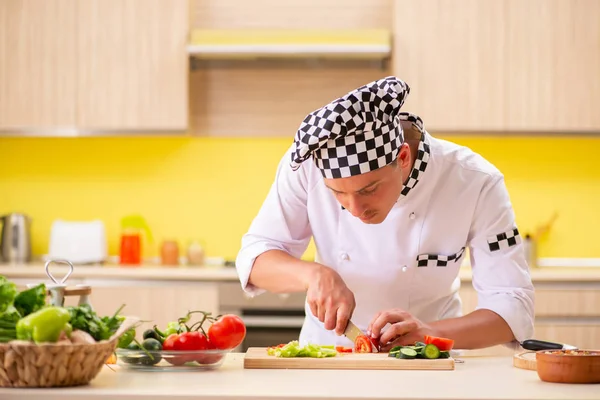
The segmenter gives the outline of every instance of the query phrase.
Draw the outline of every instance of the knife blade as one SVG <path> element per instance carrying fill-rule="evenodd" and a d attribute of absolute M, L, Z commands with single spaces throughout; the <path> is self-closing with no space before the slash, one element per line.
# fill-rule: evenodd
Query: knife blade
<path fill-rule="evenodd" d="M 564 344 L 552 342 L 533 339 L 528 339 L 520 343 L 523 348 L 527 350 L 535 351 L 544 350 L 577 350 L 578 348 L 574 346 L 568 344 Z"/>
<path fill-rule="evenodd" d="M 356 339 L 360 336 L 366 336 L 369 340 L 371 342 L 372 352 L 377 353 L 378 351 L 377 347 L 373 342 L 370 337 L 369 337 L 362 331 L 351 321 L 349 320 L 347 324 L 347 326 L 343 334 L 349 339 L 353 342 L 356 342 Z"/>

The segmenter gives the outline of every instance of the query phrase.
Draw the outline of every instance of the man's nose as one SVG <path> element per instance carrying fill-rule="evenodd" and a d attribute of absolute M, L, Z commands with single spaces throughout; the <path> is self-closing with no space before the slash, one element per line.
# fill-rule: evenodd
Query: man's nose
<path fill-rule="evenodd" d="M 346 203 L 344 206 L 354 217 L 361 217 L 366 209 L 365 205 L 356 197 L 358 196 L 348 196 Z"/>

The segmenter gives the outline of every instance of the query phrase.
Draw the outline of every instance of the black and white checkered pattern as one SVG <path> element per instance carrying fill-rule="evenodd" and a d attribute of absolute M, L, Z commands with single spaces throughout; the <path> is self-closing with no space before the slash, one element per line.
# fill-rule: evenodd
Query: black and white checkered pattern
<path fill-rule="evenodd" d="M 406 83 L 392 76 L 370 83 L 359 88 L 307 115 L 296 133 L 291 156 L 291 167 L 295 170 L 299 168 L 301 163 L 313 155 L 316 164 L 325 178 L 340 178 L 353 176 L 371 171 L 387 165 L 397 158 L 400 147 L 405 140 L 400 122 L 400 109 L 411 89 Z"/>
<path fill-rule="evenodd" d="M 444 255 L 432 254 L 422 254 L 417 256 L 417 267 L 446 267 L 449 263 L 457 260 L 461 258 L 465 251 L 465 247 L 462 247 L 460 251 L 454 254 L 448 256 Z"/>
<path fill-rule="evenodd" d="M 425 171 L 429 162 L 430 156 L 430 147 L 423 123 L 421 118 L 413 114 L 404 112 L 400 114 L 400 120 L 411 122 L 412 126 L 418 130 L 421 134 L 421 141 L 419 144 L 413 167 L 410 173 L 407 181 L 401 191 L 401 196 L 406 196 L 417 184 L 421 176 Z"/>
<path fill-rule="evenodd" d="M 496 235 L 490 236 L 487 239 L 490 251 L 492 252 L 511 247 L 521 243 L 521 237 L 517 228 L 515 228 L 505 232 Z"/>

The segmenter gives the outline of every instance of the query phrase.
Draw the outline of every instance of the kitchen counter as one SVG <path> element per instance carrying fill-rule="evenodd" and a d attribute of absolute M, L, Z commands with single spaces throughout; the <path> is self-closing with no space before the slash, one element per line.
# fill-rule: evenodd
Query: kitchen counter
<path fill-rule="evenodd" d="M 194 267 L 176 266 L 170 267 L 148 264 L 134 267 L 129 266 L 125 267 L 117 265 L 93 266 L 75 266 L 71 279 L 83 278 L 90 279 L 125 280 L 172 281 L 238 281 L 238 276 L 235 267 L 205 266 Z M 600 268 L 590 267 L 543 267 L 531 269 L 531 274 L 533 282 L 600 282 Z M 0 264 L 0 274 L 10 279 L 46 279 L 43 263 L 34 263 L 30 264 Z M 59 277 L 64 276 L 69 267 L 59 264 L 52 264 L 50 267 L 53 274 Z M 472 277 L 470 267 L 463 267 L 460 272 L 461 281 L 470 282 Z"/>
<path fill-rule="evenodd" d="M 216 400 L 243 399 L 263 399 L 318 400 L 335 398 L 348 400 L 357 399 L 487 399 L 491 400 L 506 399 L 599 399 L 600 385 L 551 384 L 541 381 L 535 371 L 518 369 L 512 366 L 512 357 L 479 357 L 466 355 L 453 371 L 314 370 L 253 370 L 243 369 L 243 353 L 229 354 L 222 368 L 212 371 L 184 372 L 133 372 L 114 365 L 114 371 L 105 366 L 99 375 L 87 386 L 62 389 L 0 389 L 0 399 L 10 399 L 80 400 L 87 399 L 101 400 L 140 399 L 152 400 L 167 399 L 212 399 Z"/>

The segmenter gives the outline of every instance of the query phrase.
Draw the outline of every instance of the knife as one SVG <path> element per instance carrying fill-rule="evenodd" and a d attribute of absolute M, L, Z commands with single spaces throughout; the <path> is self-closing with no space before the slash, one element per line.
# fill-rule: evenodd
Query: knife
<path fill-rule="evenodd" d="M 523 348 L 527 350 L 535 351 L 544 350 L 577 350 L 578 348 L 574 346 L 568 344 L 564 344 L 539 340 L 532 339 L 528 339 L 520 343 Z"/>
<path fill-rule="evenodd" d="M 356 326 L 353 322 L 349 320 L 347 324 L 347 326 L 343 334 L 349 339 L 353 342 L 355 342 L 358 337 L 362 335 L 363 336 L 367 337 L 371 343 L 372 351 L 372 352 L 377 353 L 378 351 L 377 347 L 373 342 L 370 337 L 369 337 Z"/>

